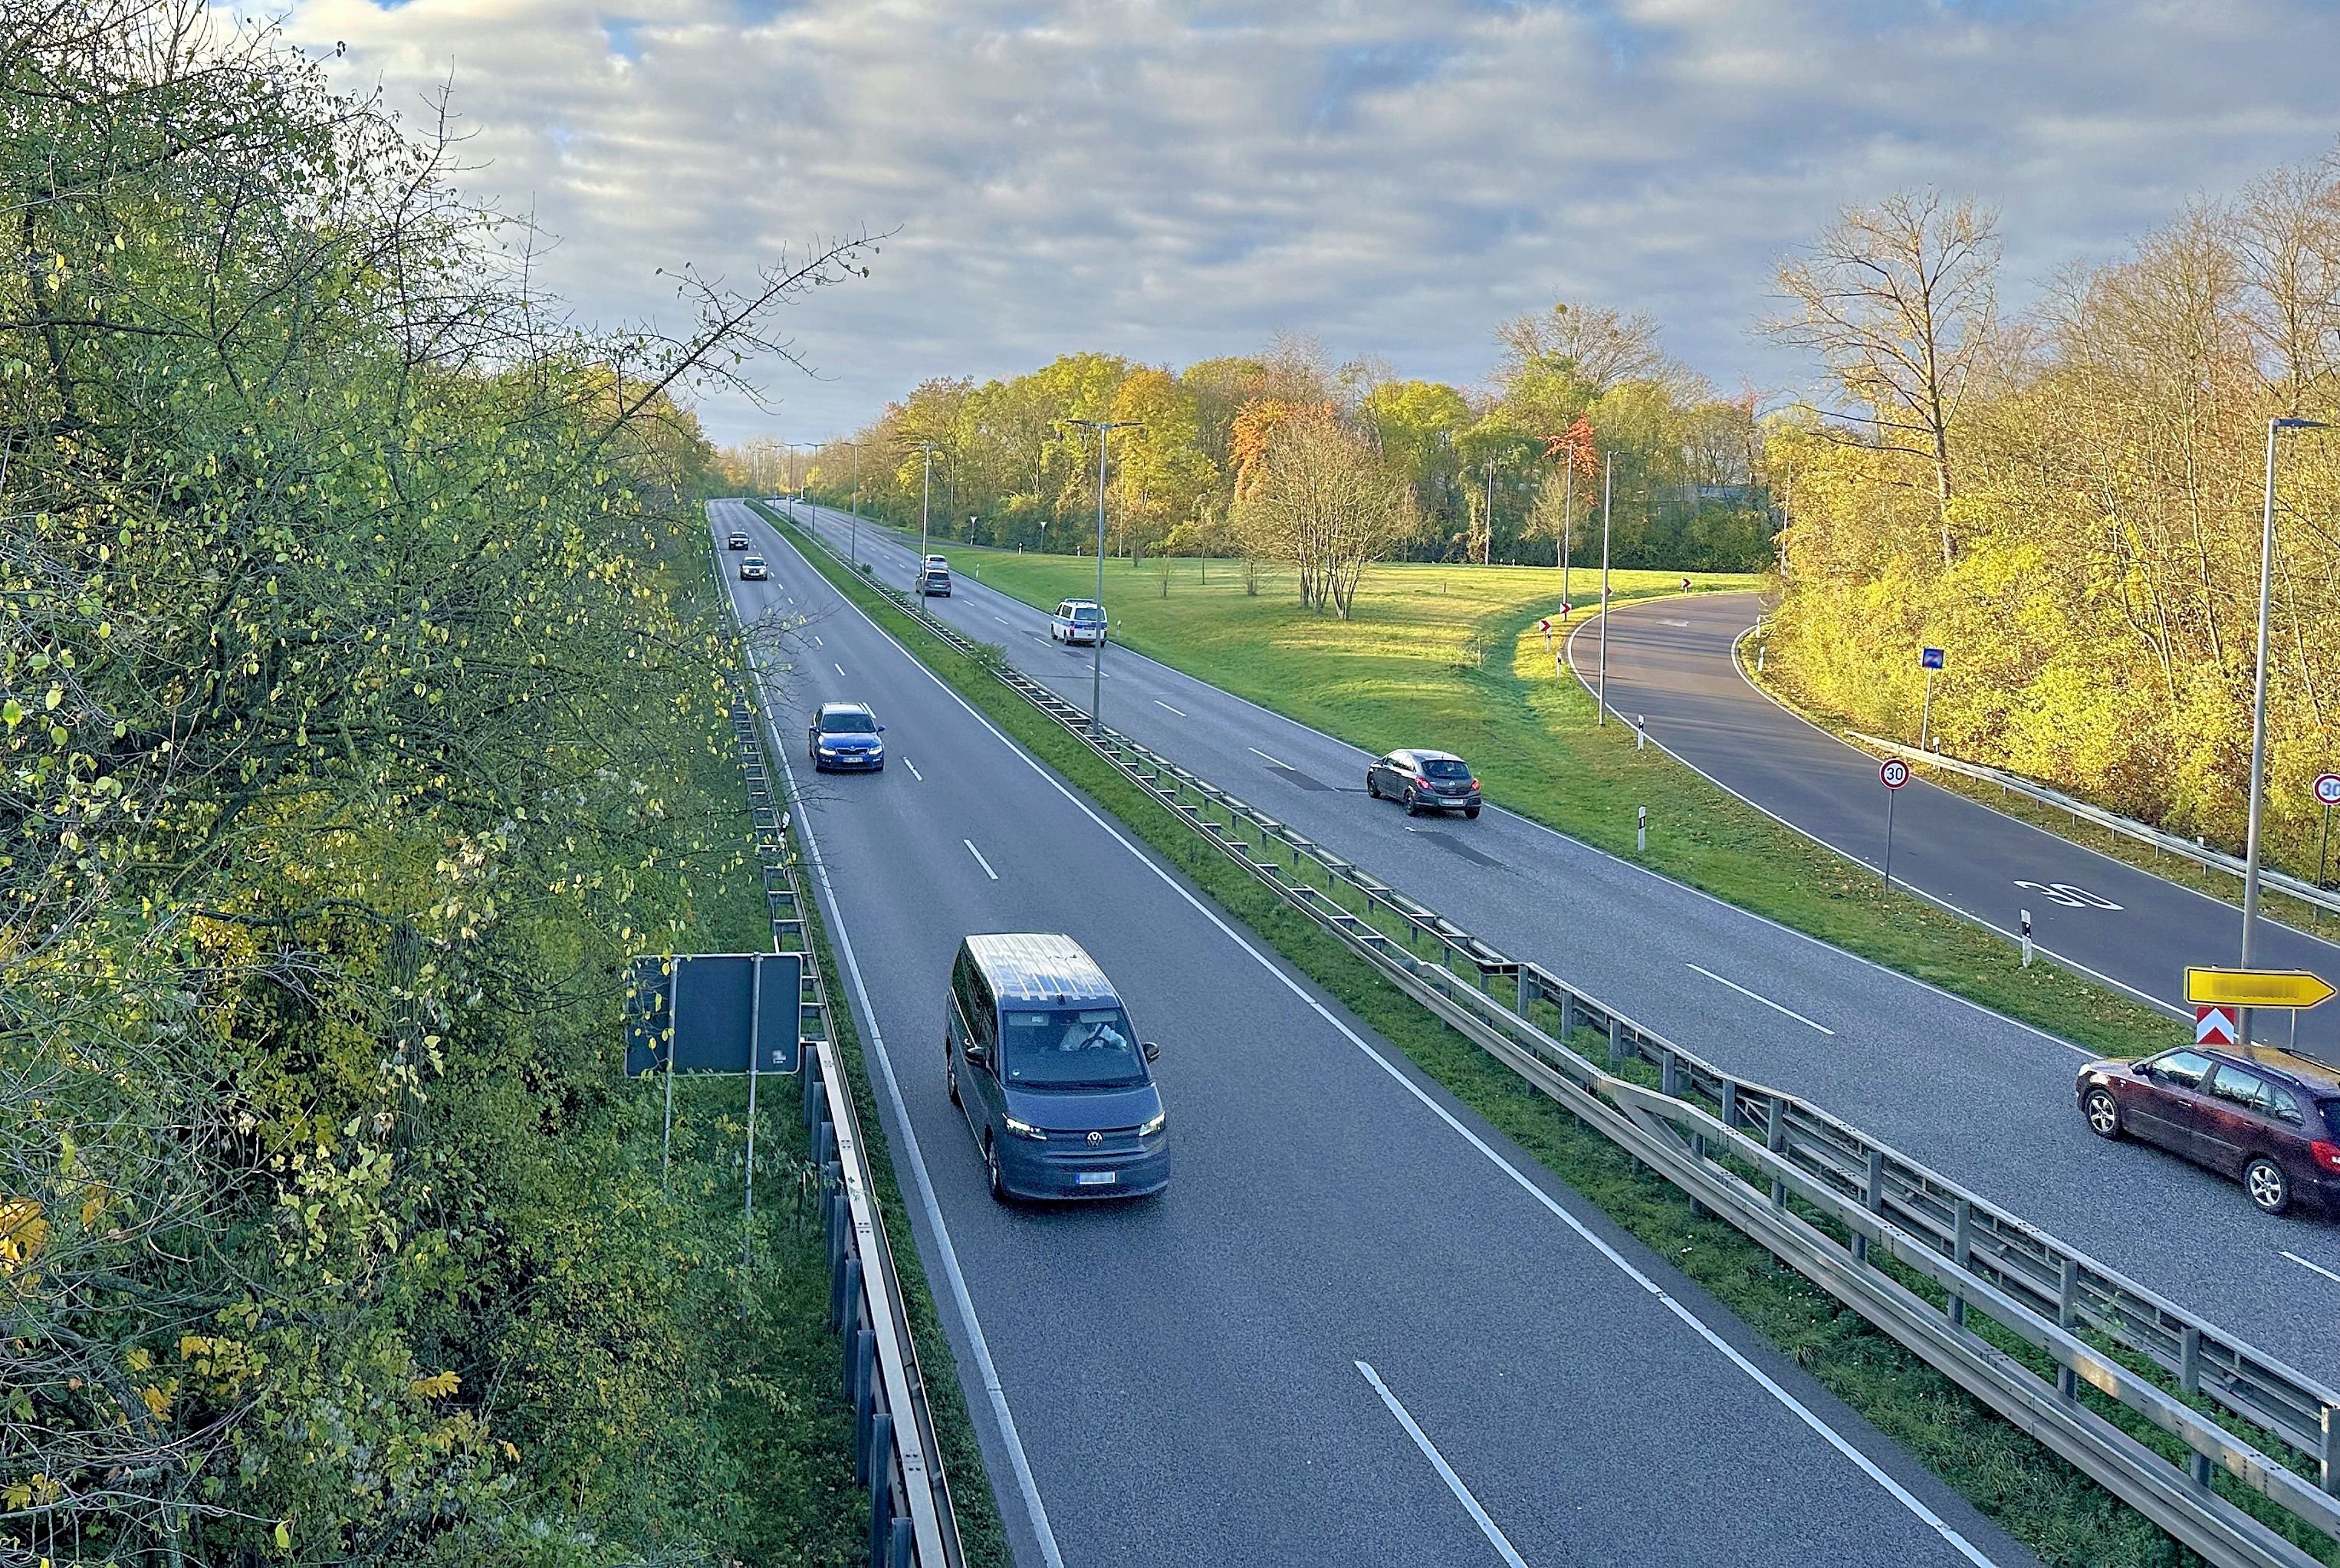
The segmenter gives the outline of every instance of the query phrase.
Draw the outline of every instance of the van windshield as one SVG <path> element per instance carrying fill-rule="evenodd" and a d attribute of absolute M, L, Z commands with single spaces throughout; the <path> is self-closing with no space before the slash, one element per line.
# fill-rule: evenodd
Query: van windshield
<path fill-rule="evenodd" d="M 1144 1061 L 1125 1014 L 1119 1007 L 1085 1009 L 1005 1010 L 1002 1016 L 1002 1065 L 1006 1083 L 1017 1087 L 1048 1089 L 1132 1087 L 1148 1081 Z"/>

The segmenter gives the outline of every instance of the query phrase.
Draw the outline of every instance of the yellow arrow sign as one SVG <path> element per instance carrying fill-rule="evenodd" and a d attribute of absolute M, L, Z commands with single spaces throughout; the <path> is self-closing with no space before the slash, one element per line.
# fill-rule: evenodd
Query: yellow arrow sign
<path fill-rule="evenodd" d="M 2220 1005 L 2288 1009 L 2310 1008 L 2335 995 L 2335 987 L 2317 976 L 2307 971 L 2275 971 L 2190 968 L 2186 971 L 2187 1002 L 2196 1005 Z"/>

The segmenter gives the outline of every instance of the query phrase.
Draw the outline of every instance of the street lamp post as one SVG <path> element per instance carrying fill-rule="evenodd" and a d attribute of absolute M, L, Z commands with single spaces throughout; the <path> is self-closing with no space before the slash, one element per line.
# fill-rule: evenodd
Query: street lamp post
<path fill-rule="evenodd" d="M 808 501 L 811 533 L 818 540 L 818 508 Z M 803 442 L 788 442 L 791 452 L 818 451 L 818 443 Z M 794 482 L 800 491 L 804 487 L 805 481 L 800 469 Z M 792 497 L 790 511 L 791 518 L 795 513 Z"/>
<path fill-rule="evenodd" d="M 2259 907 L 2272 570 L 2275 545 L 2276 438 L 2283 430 L 2325 429 L 2324 422 L 2302 418 L 2273 418 L 2268 421 L 2266 456 L 2262 545 L 2246 855 L 2245 894 L 2239 967 L 2252 968 Z M 2251 1041 L 2252 1009 L 2240 1009 L 2237 1045 L 2247 1048 Z"/>
<path fill-rule="evenodd" d="M 1604 728 L 1607 708 L 1605 694 L 1609 623 L 1606 616 L 1610 606 L 1610 557 L 1612 453 L 1603 453 L 1602 551 L 1601 602 L 1601 628 L 1596 726 Z"/>
<path fill-rule="evenodd" d="M 1099 470 L 1096 545 L 1096 600 L 1101 614 L 1104 608 L 1104 561 L 1106 512 L 1106 496 L 1107 449 L 1110 432 L 1116 429 L 1142 427 L 1142 421 L 1066 420 L 1065 424 L 1096 431 L 1099 442 Z M 1093 739 L 1101 736 L 1101 670 L 1104 632 L 1093 643 L 1092 699 L 1090 713 L 1090 732 Z"/>

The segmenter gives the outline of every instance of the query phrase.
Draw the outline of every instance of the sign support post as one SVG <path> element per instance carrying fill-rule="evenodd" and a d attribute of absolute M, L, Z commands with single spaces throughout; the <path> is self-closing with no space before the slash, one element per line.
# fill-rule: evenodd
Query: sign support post
<path fill-rule="evenodd" d="M 1908 782 L 1910 775 L 1909 764 L 1898 759 L 1888 759 L 1881 766 L 1879 772 L 1880 780 L 1889 790 L 1885 849 L 1882 871 L 1882 885 L 1889 891 L 1891 886 L 1890 866 L 1892 851 L 1895 801 L 1899 792 Z"/>
<path fill-rule="evenodd" d="M 2330 829 L 2334 808 L 2340 805 L 2340 773 L 2327 771 L 2318 776 L 2314 784 L 2314 794 L 2323 807 L 2319 840 L 2319 850 L 2316 885 L 2320 890 L 2326 883 Z M 2311 925 L 2320 924 L 2321 905 L 2311 905 Z"/>
<path fill-rule="evenodd" d="M 1936 672 L 1944 668 L 1944 650 L 1937 648 L 1921 649 L 1921 663 L 1926 671 L 1925 693 L 1921 709 L 1921 727 L 1919 745 L 1920 750 L 1927 749 L 1929 729 L 1931 689 Z"/>
<path fill-rule="evenodd" d="M 742 1260 L 743 1311 L 744 1316 L 746 1276 L 751 1261 L 752 1220 L 757 1099 L 760 1050 L 759 1034 L 762 1012 L 763 966 L 759 963 L 754 967 L 751 988 L 751 1037 L 749 1057 L 749 1087 L 746 1139 L 746 1166 L 743 1218 Z"/>
<path fill-rule="evenodd" d="M 674 1045 L 679 1033 L 677 1028 L 680 964 L 682 960 L 678 958 L 669 961 L 668 1018 L 669 1037 L 667 1046 L 664 1092 L 664 1125 L 661 1164 L 661 1194 L 669 1192 L 670 1164 L 673 1087 Z"/>

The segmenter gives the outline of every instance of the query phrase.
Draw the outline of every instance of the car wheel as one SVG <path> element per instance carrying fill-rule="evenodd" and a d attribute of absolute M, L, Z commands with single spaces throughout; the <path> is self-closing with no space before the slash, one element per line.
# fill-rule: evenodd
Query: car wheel
<path fill-rule="evenodd" d="M 1476 804 L 1464 808 L 1464 814 L 1467 819 L 1477 819 L 1481 814 L 1482 808 Z"/>
<path fill-rule="evenodd" d="M 1375 775 L 1369 771 L 1366 777 L 1366 788 L 1370 798 L 1376 799 L 1382 798 Z"/>
<path fill-rule="evenodd" d="M 2108 1139 L 2118 1138 L 2122 1133 L 2118 1106 L 2111 1094 L 2103 1087 L 2089 1090 L 2084 1103 L 2085 1115 L 2091 1130 L 2100 1136 Z"/>
<path fill-rule="evenodd" d="M 2246 1193 L 2256 1207 L 2268 1215 L 2280 1215 L 2289 1206 L 2289 1180 L 2280 1166 L 2263 1156 L 2252 1160 L 2246 1168 L 2243 1179 Z"/>
<path fill-rule="evenodd" d="M 948 1101 L 955 1107 L 962 1104 L 960 1094 L 957 1082 L 956 1065 L 957 1057 L 950 1039 L 947 1035 L 944 1044 L 946 1055 L 946 1087 Z"/>
<path fill-rule="evenodd" d="M 1413 789 L 1410 788 L 1403 793 L 1403 803 L 1409 816 L 1419 816 L 1423 809 Z"/>
<path fill-rule="evenodd" d="M 1009 1201 L 1009 1195 L 1005 1186 L 996 1144 L 987 1132 L 984 1143 L 984 1156 L 987 1166 L 990 1194 L 995 1201 L 1004 1204 Z"/>

